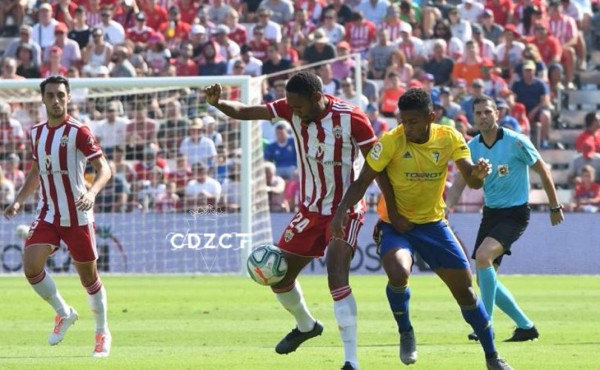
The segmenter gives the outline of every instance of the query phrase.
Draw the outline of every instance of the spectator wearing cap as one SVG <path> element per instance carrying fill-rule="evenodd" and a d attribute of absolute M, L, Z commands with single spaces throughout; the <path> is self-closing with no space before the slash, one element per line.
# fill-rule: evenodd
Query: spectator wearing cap
<path fill-rule="evenodd" d="M 341 90 L 338 96 L 342 99 L 358 107 L 364 112 L 369 102 L 368 98 L 362 94 L 358 94 L 355 88 L 354 81 L 350 77 L 346 77 L 340 81 Z"/>
<path fill-rule="evenodd" d="M 390 42 L 389 31 L 382 27 L 378 32 L 378 43 L 371 47 L 367 53 L 368 67 L 369 72 L 368 74 L 368 78 L 380 80 L 384 78 L 392 53 L 397 49 L 395 45 Z"/>
<path fill-rule="evenodd" d="M 181 20 L 180 11 L 178 7 L 173 4 L 169 9 L 167 22 L 161 23 L 159 30 L 163 35 L 168 48 L 174 50 L 180 47 L 181 42 L 188 39 L 191 29 L 191 25 Z"/>
<path fill-rule="evenodd" d="M 107 157 L 112 159 L 116 147 L 125 148 L 127 135 L 127 127 L 130 123 L 129 119 L 124 116 L 123 107 L 122 103 L 117 100 L 112 100 L 106 105 L 105 114 L 105 118 L 97 123 L 94 127 L 93 131 L 96 138 L 102 147 L 104 153 Z"/>
<path fill-rule="evenodd" d="M 355 64 L 355 60 L 350 54 L 350 45 L 346 41 L 342 41 L 336 44 L 338 58 L 346 57 L 343 59 L 337 60 L 331 64 L 332 74 L 334 79 L 338 81 L 346 77 L 354 77 L 351 74 L 354 68 Z"/>
<path fill-rule="evenodd" d="M 217 153 L 215 144 L 211 139 L 206 136 L 206 132 L 202 118 L 197 117 L 191 120 L 188 130 L 188 136 L 181 141 L 179 148 L 179 153 L 187 158 L 190 165 L 193 166 L 198 163 L 201 163 L 205 166 L 212 167 Z"/>
<path fill-rule="evenodd" d="M 421 88 L 427 92 L 430 96 L 433 103 L 439 103 L 440 101 L 439 94 L 440 96 L 440 89 L 435 86 L 435 79 L 433 75 L 428 73 L 422 73 L 419 80 L 422 86 Z"/>
<path fill-rule="evenodd" d="M 470 92 L 469 96 L 461 101 L 461 114 L 465 115 L 470 125 L 473 125 L 474 120 L 473 117 L 473 103 L 475 99 L 480 97 L 484 95 L 483 93 L 484 83 L 482 79 L 479 78 L 472 81 L 471 86 Z"/>
<path fill-rule="evenodd" d="M 336 22 L 344 26 L 345 27 L 348 23 L 353 21 L 355 13 L 348 4 L 346 4 L 344 0 L 332 0 L 325 8 L 323 12 L 324 15 L 330 11 L 334 11 L 336 16 Z"/>
<path fill-rule="evenodd" d="M 206 137 L 213 141 L 216 147 L 223 146 L 223 140 L 222 136 L 216 129 L 217 122 L 214 116 L 210 114 L 201 115 Z"/>
<path fill-rule="evenodd" d="M 535 76 L 535 63 L 532 61 L 527 61 L 523 66 L 523 79 L 512 84 L 511 90 L 516 94 L 516 100 L 525 106 L 529 120 L 533 123 L 532 128 L 532 141 L 537 142 L 539 137 L 541 149 L 548 149 L 548 141 L 551 118 L 551 113 L 550 96 L 548 86 L 540 79 Z M 537 123 L 539 122 L 541 126 L 541 130 L 537 130 Z"/>
<path fill-rule="evenodd" d="M 143 2 L 143 6 L 142 10 L 146 16 L 146 25 L 154 30 L 159 30 L 162 24 L 168 21 L 167 10 L 155 0 L 147 0 Z"/>
<path fill-rule="evenodd" d="M 125 45 L 120 45 L 115 48 L 111 59 L 112 65 L 110 72 L 110 77 L 136 77 L 137 73 L 134 66 L 132 64 L 129 59 L 130 55 L 130 51 Z"/>
<path fill-rule="evenodd" d="M 480 17 L 483 13 L 484 9 L 484 5 L 479 2 L 475 2 L 474 0 L 463 0 L 462 4 L 458 5 L 458 11 L 460 15 L 460 18 L 469 22 L 474 23 L 478 22 Z"/>
<path fill-rule="evenodd" d="M 445 115 L 451 119 L 453 119 L 460 113 L 461 109 L 460 105 L 453 100 L 453 96 L 450 88 L 444 86 L 440 88 L 440 105 L 444 106 L 445 111 Z"/>
<path fill-rule="evenodd" d="M 336 58 L 337 55 L 336 50 L 327 37 L 321 30 L 316 30 L 310 37 L 312 43 L 308 45 L 305 49 L 303 53 L 302 60 L 307 64 L 311 64 L 320 62 Z"/>
<path fill-rule="evenodd" d="M 232 8 L 221 0 L 210 0 L 210 6 L 208 9 L 208 17 L 210 21 L 218 25 L 225 24 L 227 12 Z"/>
<path fill-rule="evenodd" d="M 292 20 L 293 16 L 294 8 L 294 4 L 289 0 L 263 0 L 260 4 L 258 11 L 258 20 L 260 23 L 261 11 L 262 9 L 266 9 L 270 11 L 269 18 L 270 20 L 278 24 L 282 25 Z"/>
<path fill-rule="evenodd" d="M 214 40 L 219 44 L 222 56 L 225 60 L 229 60 L 233 58 L 237 58 L 240 54 L 240 46 L 234 41 L 229 38 L 230 30 L 228 26 L 222 24 L 217 26 L 215 30 L 215 35 Z"/>
<path fill-rule="evenodd" d="M 473 39 L 478 45 L 479 52 L 482 59 L 489 59 L 493 60 L 495 57 L 495 45 L 489 40 L 483 37 L 483 31 L 482 27 L 478 24 L 472 24 Z"/>
<path fill-rule="evenodd" d="M 495 45 L 499 44 L 504 32 L 504 28 L 497 23 L 501 22 L 495 22 L 494 13 L 491 9 L 485 9 L 481 17 L 481 26 L 484 37 L 489 40 Z M 512 4 L 512 0 L 505 0 L 507 1 Z M 502 0 L 500 1 L 506 1 Z"/>
<path fill-rule="evenodd" d="M 16 74 L 25 78 L 39 78 L 41 77 L 39 65 L 36 65 L 33 60 L 33 53 L 31 44 L 26 43 L 19 46 L 17 50 L 17 62 L 18 66 L 16 72 Z"/>
<path fill-rule="evenodd" d="M 594 145 L 598 152 L 600 152 L 600 119 L 597 112 L 588 112 L 585 117 L 585 126 L 583 131 L 578 136 L 575 141 L 575 147 L 580 153 L 584 153 L 583 152 L 584 143 L 591 141 Z"/>
<path fill-rule="evenodd" d="M 132 41 L 136 45 L 140 47 L 145 49 L 150 38 L 154 32 L 153 29 L 146 25 L 146 17 L 144 12 L 138 12 L 135 16 L 135 25 L 127 29 L 126 33 L 127 39 Z"/>
<path fill-rule="evenodd" d="M 125 40 L 125 31 L 122 25 L 113 19 L 113 12 L 112 8 L 104 5 L 101 9 L 101 22 L 93 27 L 102 29 L 104 32 L 106 41 L 113 45 L 122 44 Z"/>
<path fill-rule="evenodd" d="M 496 47 L 496 59 L 503 71 L 507 71 L 507 76 L 516 65 L 521 61 L 523 52 L 525 45 L 519 41 L 521 35 L 517 31 L 514 25 L 510 24 L 507 24 L 504 29 L 504 41 Z"/>
<path fill-rule="evenodd" d="M 25 133 L 19 121 L 15 119 L 11 118 L 12 110 L 9 104 L 2 102 L 0 105 L 0 159 L 5 159 L 10 153 L 17 153 L 23 150 L 24 148 L 23 144 L 25 139 Z"/>
<path fill-rule="evenodd" d="M 387 10 L 391 4 L 386 0 L 362 0 L 356 10 L 359 11 L 363 14 L 364 18 L 377 25 L 381 25 L 386 18 Z"/>
<path fill-rule="evenodd" d="M 43 49 L 50 47 L 54 44 L 55 40 L 55 27 L 59 22 L 53 18 L 53 12 L 52 7 L 49 3 L 45 3 L 40 6 L 38 13 L 38 18 L 39 22 L 34 25 L 32 31 L 33 41 L 39 45 Z"/>
<path fill-rule="evenodd" d="M 293 137 L 289 134 L 289 128 L 288 124 L 284 122 L 276 123 L 275 132 L 276 140 L 268 145 L 264 148 L 264 154 L 265 160 L 275 163 L 276 170 L 276 174 L 285 179 L 291 179 L 297 167 L 297 155 Z"/>
<path fill-rule="evenodd" d="M 483 59 L 481 63 L 481 73 L 482 79 L 484 83 L 484 94 L 494 98 L 499 98 L 500 92 L 505 90 L 508 88 L 506 83 L 504 79 L 495 73 L 495 65 L 492 59 Z"/>
<path fill-rule="evenodd" d="M 48 58 L 48 62 L 43 65 L 40 71 L 41 75 L 41 78 L 46 78 L 53 75 L 67 76 L 68 69 L 63 66 L 61 61 L 63 54 L 63 50 L 59 47 L 55 45 L 49 49 Z"/>
<path fill-rule="evenodd" d="M 581 151 L 574 157 L 570 161 L 567 172 L 567 177 L 570 184 L 573 185 L 578 183 L 584 167 L 589 165 L 595 169 L 595 182 L 600 183 L 600 156 L 595 145 L 593 138 L 589 138 L 581 143 Z"/>
<path fill-rule="evenodd" d="M 203 48 L 207 40 L 205 27 L 199 24 L 194 24 L 191 29 L 190 41 L 193 47 L 193 59 L 197 59 L 201 56 Z"/>
<path fill-rule="evenodd" d="M 423 68 L 425 72 L 433 75 L 435 80 L 435 85 L 448 85 L 451 81 L 451 77 L 454 66 L 454 61 L 446 53 L 446 42 L 442 39 L 437 39 L 433 41 L 433 55 L 424 63 Z"/>
<path fill-rule="evenodd" d="M 471 23 L 464 19 L 462 19 L 458 8 L 452 8 L 449 12 L 449 17 L 451 33 L 453 37 L 460 39 L 464 44 L 472 39 L 472 34 Z"/>
<path fill-rule="evenodd" d="M 280 24 L 286 24 L 283 22 L 279 24 L 270 19 L 273 14 L 272 10 L 268 8 L 261 6 L 258 10 L 257 15 L 258 19 L 251 32 L 253 32 L 256 27 L 263 27 L 264 37 L 268 42 L 272 41 L 281 42 L 282 32 Z M 292 13 L 292 9 L 290 9 L 290 16 L 285 22 L 291 19 Z"/>
<path fill-rule="evenodd" d="M 88 45 L 91 38 L 91 30 L 87 23 L 87 10 L 82 6 L 78 6 L 75 10 L 73 20 L 73 25 L 67 35 L 69 39 L 74 40 L 78 44 L 81 51 Z"/>
<path fill-rule="evenodd" d="M 181 103 L 177 100 L 173 100 L 167 103 L 166 110 L 165 121 L 161 123 L 157 135 L 159 145 L 167 157 L 168 158 L 175 158 L 177 155 L 181 141 L 188 135 L 189 119 L 183 115 Z"/>
<path fill-rule="evenodd" d="M 509 129 L 518 133 L 522 133 L 521 128 L 518 121 L 514 117 L 510 116 L 510 108 L 506 102 L 502 99 L 496 100 L 496 104 L 498 112 L 498 123 L 499 127 L 503 127 Z"/>
<path fill-rule="evenodd" d="M 363 17 L 362 12 L 356 12 L 352 21 L 347 23 L 345 26 L 346 30 L 346 40 L 351 46 L 352 53 L 358 53 L 356 52 L 365 53 L 369 49 L 370 45 L 376 41 L 377 37 L 377 28 L 375 24 Z"/>
<path fill-rule="evenodd" d="M 310 41 L 308 35 L 312 34 L 316 29 L 316 27 L 308 17 L 306 12 L 307 11 L 301 8 L 294 11 L 294 19 L 287 23 L 283 29 L 283 34 L 291 38 L 292 46 L 301 53 Z"/>
<path fill-rule="evenodd" d="M 388 122 L 384 118 L 380 116 L 378 107 L 376 103 L 370 103 L 366 106 L 365 111 L 374 131 L 376 136 L 380 137 L 389 130 L 389 126 Z"/>
<path fill-rule="evenodd" d="M 55 27 L 55 41 L 54 45 L 62 50 L 61 65 L 67 69 L 73 66 L 77 66 L 81 63 L 82 57 L 79 45 L 73 40 L 67 38 L 68 28 L 64 23 L 58 23 Z M 42 61 L 46 64 L 49 60 L 51 47 L 44 50 Z"/>
<path fill-rule="evenodd" d="M 100 28 L 96 28 L 92 30 L 92 40 L 83 51 L 83 56 L 84 72 L 87 72 L 91 68 L 101 66 L 107 66 L 112 58 L 113 46 L 105 41 L 104 36 L 104 31 Z"/>
<path fill-rule="evenodd" d="M 426 58 L 426 52 L 424 43 L 421 39 L 417 37 L 412 34 L 413 30 L 410 24 L 405 22 L 400 27 L 400 33 L 401 39 L 398 45 L 398 49 L 402 51 L 404 54 L 408 63 L 415 67 L 420 66 L 425 62 Z"/>
<path fill-rule="evenodd" d="M 230 32 L 228 36 L 232 40 L 241 46 L 247 43 L 248 37 L 246 27 L 239 23 L 239 15 L 238 11 L 230 7 L 226 14 L 225 19 L 225 24 L 229 28 Z"/>
<path fill-rule="evenodd" d="M 478 44 L 473 40 L 469 40 L 465 46 L 465 54 L 463 59 L 454 65 L 452 74 L 452 78 L 454 81 L 458 79 L 464 79 L 469 86 L 475 79 L 481 78 L 481 59 L 479 55 Z"/>
<path fill-rule="evenodd" d="M 3 55 L 3 57 L 9 57 L 16 58 L 18 53 L 17 54 L 17 50 L 22 44 L 27 44 L 31 46 L 32 56 L 33 63 L 37 66 L 41 66 L 41 51 L 40 47 L 32 38 L 32 30 L 31 26 L 27 25 L 22 25 L 19 29 L 19 37 L 11 41 L 7 46 Z"/>
<path fill-rule="evenodd" d="M 538 77 L 543 80 L 548 80 L 547 71 L 547 67 L 542 59 L 538 49 L 534 44 L 526 44 L 521 56 L 522 60 L 515 66 L 513 76 L 513 81 L 521 79 L 523 75 L 523 66 L 526 62 L 530 61 L 534 62 L 536 67 L 535 74 Z M 560 72 L 562 72 L 562 68 L 559 68 Z M 560 82 L 560 78 L 558 78 L 557 82 Z M 552 81 L 551 84 L 552 87 Z"/>
<path fill-rule="evenodd" d="M 271 43 L 268 47 L 267 55 L 268 57 L 262 66 L 262 72 L 264 75 L 268 75 L 279 72 L 285 71 L 293 67 L 290 61 L 286 59 L 284 59 L 279 51 L 279 45 L 276 43 Z M 276 80 L 282 79 L 286 79 L 288 77 L 285 75 L 278 75 L 273 77 L 269 77 L 268 82 L 271 87 Z"/>
<path fill-rule="evenodd" d="M 339 45 L 340 42 L 345 42 L 346 36 L 346 29 L 339 23 L 337 23 L 337 15 L 334 9 L 329 9 L 324 12 L 323 19 L 320 29 L 330 40 L 334 45 Z"/>

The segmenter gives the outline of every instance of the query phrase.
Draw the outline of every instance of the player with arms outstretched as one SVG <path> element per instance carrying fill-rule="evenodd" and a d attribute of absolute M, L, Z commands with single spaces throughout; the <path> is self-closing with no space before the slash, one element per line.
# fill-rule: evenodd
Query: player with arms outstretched
<path fill-rule="evenodd" d="M 95 343 L 93 357 L 108 357 L 111 347 L 111 335 L 107 325 L 107 301 L 106 292 L 98 275 L 96 262 L 97 258 L 93 208 L 95 198 L 111 177 L 111 170 L 103 155 L 102 151 L 88 127 L 67 115 L 67 106 L 70 101 L 70 86 L 68 80 L 60 76 L 50 76 L 41 83 L 42 101 L 46 109 L 48 120 L 32 127 L 31 132 L 33 162 L 24 185 L 12 204 L 4 210 L 5 218 L 11 218 L 19 211 L 23 202 L 41 186 L 42 207 L 38 216 L 31 226 L 25 242 L 23 262 L 25 276 L 36 292 L 56 310 L 55 326 L 49 338 L 49 345 L 56 345 L 62 341 L 68 328 L 79 318 L 77 312 L 63 300 L 51 276 L 43 269 L 49 256 L 59 248 L 61 240 L 66 244 L 82 283 L 88 294 L 88 301 L 96 321 Z M 97 172 L 93 183 L 88 190 L 85 185 L 84 172 L 88 160 Z"/>
<path fill-rule="evenodd" d="M 358 174 L 357 169 L 362 163 L 361 152 L 366 155 L 376 140 L 373 130 L 365 114 L 357 108 L 332 96 L 323 94 L 320 78 L 310 72 L 299 72 L 286 83 L 286 98 L 263 105 L 247 106 L 238 102 L 220 100 L 222 88 L 218 83 L 205 89 L 207 102 L 232 118 L 244 120 L 285 120 L 289 122 L 295 137 L 301 188 L 300 209 L 285 230 L 277 246 L 283 250 L 288 263 L 288 273 L 282 281 L 271 287 L 279 302 L 296 318 L 297 326 L 276 347 L 276 353 L 285 354 L 295 351 L 301 343 L 322 333 L 323 327 L 310 313 L 305 303 L 300 286 L 296 279 L 301 270 L 314 258 L 323 256 L 327 246 L 327 263 L 329 288 L 334 302 L 334 311 L 344 346 L 345 358 L 344 369 L 358 369 L 357 348 L 357 307 L 349 282 L 349 270 L 351 258 L 356 247 L 358 233 L 362 225 L 364 205 L 360 203 L 348 210 L 349 221 L 339 238 L 331 240 L 328 226 L 346 189 Z"/>
<path fill-rule="evenodd" d="M 508 370 L 512 369 L 503 359 L 499 358 L 494 344 L 492 328 L 486 311 L 474 292 L 470 267 L 465 254 L 444 218 L 445 205 L 442 197 L 447 175 L 448 161 L 454 161 L 468 185 L 473 188 L 480 188 L 491 167 L 486 161 L 471 162 L 469 149 L 460 133 L 453 128 L 432 124 L 435 116 L 429 95 L 422 89 L 409 89 L 398 101 L 400 116 L 398 127 L 383 136 L 371 150 L 359 178 L 349 187 L 331 223 L 331 233 L 334 238 L 342 236 L 347 210 L 352 208 L 363 196 L 370 183 L 383 171 L 387 173 L 395 198 L 394 203 L 382 199 L 378 211 L 381 219 L 376 228 L 375 233 L 383 266 L 388 276 L 386 291 L 389 303 L 400 333 L 400 360 L 407 365 L 417 362 L 416 340 L 409 316 L 409 300 L 411 294 L 408 281 L 413 261 L 412 254 L 417 251 L 449 288 L 460 307 L 464 318 L 478 335 L 485 353 L 487 368 L 493 370 Z"/>

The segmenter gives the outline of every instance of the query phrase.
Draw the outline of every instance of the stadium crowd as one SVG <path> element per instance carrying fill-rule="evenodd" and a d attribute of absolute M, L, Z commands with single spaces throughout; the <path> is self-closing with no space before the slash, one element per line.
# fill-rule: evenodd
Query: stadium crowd
<path fill-rule="evenodd" d="M 324 91 L 352 102 L 367 113 L 378 137 L 395 124 L 398 98 L 410 87 L 421 87 L 431 94 L 438 123 L 455 127 L 468 139 L 476 133 L 473 128 L 472 101 L 483 93 L 496 99 L 503 127 L 528 135 L 537 147 L 543 150 L 554 146 L 550 139 L 560 90 L 576 89 L 576 72 L 599 68 L 600 38 L 599 0 L 438 0 L 434 1 L 342 0 L 245 0 L 72 0 L 44 1 L 10 0 L 0 10 L 0 33 L 10 39 L 2 56 L 0 79 L 40 78 L 58 74 L 71 78 L 99 77 L 266 75 L 262 93 L 265 102 L 285 97 L 285 82 L 292 68 L 313 68 L 323 82 Z M 234 212 L 240 208 L 240 123 L 206 107 L 201 90 L 190 89 L 174 94 L 141 95 L 108 99 L 88 98 L 86 90 L 74 89 L 68 113 L 89 125 L 109 159 L 114 176 L 95 204 L 99 212 L 128 212 L 138 208 L 144 211 L 172 212 L 208 204 L 219 206 Z M 23 182 L 31 156 L 27 129 L 45 117 L 38 102 L 0 102 L 0 207 L 10 203 Z M 272 212 L 295 210 L 299 191 L 295 143 L 287 123 L 272 124 L 263 123 L 266 182 Z M 572 211 L 597 212 L 600 207 L 600 119 L 595 110 L 585 117 L 585 125 L 574 146 L 578 153 L 569 166 L 568 186 L 573 192 Z M 354 54 L 362 55 L 362 94 L 356 93 Z M 481 207 L 481 192 L 466 192 L 464 203 Z M 371 208 L 379 195 L 375 184 L 366 194 Z M 228 99 L 240 99 L 240 90 L 232 87 L 225 92 Z M 26 206 L 35 208 L 35 198 Z"/>

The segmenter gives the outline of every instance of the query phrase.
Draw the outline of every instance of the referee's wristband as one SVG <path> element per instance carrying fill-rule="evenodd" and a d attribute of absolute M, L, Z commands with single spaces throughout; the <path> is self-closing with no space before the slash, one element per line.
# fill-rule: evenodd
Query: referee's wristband
<path fill-rule="evenodd" d="M 559 212 L 563 209 L 563 205 L 561 204 L 557 205 L 556 207 L 552 207 L 550 208 L 550 212 L 555 213 Z"/>

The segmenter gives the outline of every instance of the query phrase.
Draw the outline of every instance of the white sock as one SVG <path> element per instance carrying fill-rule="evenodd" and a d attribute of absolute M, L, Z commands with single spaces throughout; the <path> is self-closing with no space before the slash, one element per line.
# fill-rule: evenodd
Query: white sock
<path fill-rule="evenodd" d="M 345 361 L 350 362 L 358 370 L 357 345 L 357 307 L 356 302 L 352 294 L 349 295 L 338 301 L 334 301 L 334 311 L 340 333 L 340 336 L 344 345 Z"/>
<path fill-rule="evenodd" d="M 294 317 L 296 319 L 298 330 L 302 332 L 306 332 L 310 331 L 314 328 L 316 320 L 314 318 L 307 309 L 306 305 L 299 282 L 297 280 L 292 290 L 284 293 L 276 293 L 276 297 L 283 307 L 291 313 Z"/>
<path fill-rule="evenodd" d="M 64 317 L 68 316 L 70 312 L 70 307 L 66 303 L 58 291 L 54 282 L 50 275 L 43 270 L 40 274 L 32 278 L 28 278 L 28 280 L 35 291 L 40 297 L 48 302 L 59 316 Z"/>
<path fill-rule="evenodd" d="M 108 331 L 107 320 L 107 293 L 103 285 L 96 293 L 92 294 L 88 294 L 88 303 L 91 310 L 93 312 L 96 323 L 96 332 L 104 331 L 104 332 Z"/>

